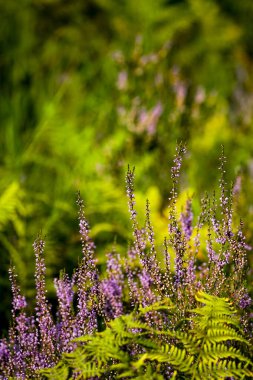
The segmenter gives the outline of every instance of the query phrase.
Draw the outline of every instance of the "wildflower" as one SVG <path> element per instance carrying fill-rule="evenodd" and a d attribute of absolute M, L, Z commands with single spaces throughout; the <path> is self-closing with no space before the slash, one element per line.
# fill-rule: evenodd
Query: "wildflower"
<path fill-rule="evenodd" d="M 102 281 L 100 289 L 103 296 L 104 302 L 104 307 L 103 307 L 106 319 L 109 320 L 117 317 L 123 314 L 123 296 L 124 276 L 121 267 L 120 262 L 120 258 L 114 254 L 107 254 L 107 278 Z"/>
<path fill-rule="evenodd" d="M 36 314 L 36 322 L 38 323 L 41 342 L 41 353 L 40 357 L 41 363 L 41 367 L 49 367 L 55 364 L 55 349 L 54 342 L 56 338 L 55 335 L 56 331 L 50 311 L 50 306 L 47 299 L 46 294 L 47 292 L 45 282 L 45 275 L 46 269 L 44 257 L 44 251 L 45 243 L 41 236 L 38 236 L 33 245 L 35 254 L 35 275 L 36 297 L 36 306 L 35 310 Z"/>
<path fill-rule="evenodd" d="M 63 274 L 60 279 L 55 279 L 54 283 L 59 306 L 57 315 L 58 317 L 57 333 L 60 346 L 58 349 L 61 351 L 67 351 L 74 346 L 68 344 L 71 340 L 71 339 L 75 338 L 74 325 L 74 319 L 72 311 L 72 305 L 74 296 L 73 285 L 67 274 Z"/>
<path fill-rule="evenodd" d="M 189 240 L 192 234 L 193 228 L 192 224 L 193 220 L 193 215 L 191 205 L 191 201 L 189 198 L 186 203 L 186 205 L 185 212 L 181 213 L 180 222 L 181 220 L 182 228 L 183 232 L 186 239 L 187 240 Z"/>
<path fill-rule="evenodd" d="M 84 208 L 82 199 L 80 198 L 80 194 L 78 194 L 77 203 L 79 207 L 79 231 L 81 236 L 82 252 L 83 256 L 80 264 L 77 270 L 76 276 L 77 292 L 77 307 L 78 309 L 76 317 L 76 332 L 77 336 L 84 334 L 92 334 L 97 328 L 97 316 L 96 310 L 97 308 L 96 301 L 98 297 L 99 288 L 98 279 L 98 274 L 96 266 L 96 262 L 94 257 L 95 243 L 90 239 L 89 232 L 89 226 L 84 214 Z"/>
<path fill-rule="evenodd" d="M 239 307 L 242 309 L 244 309 L 248 307 L 252 304 L 252 300 L 248 293 L 246 291 L 242 296 L 239 302 Z"/>

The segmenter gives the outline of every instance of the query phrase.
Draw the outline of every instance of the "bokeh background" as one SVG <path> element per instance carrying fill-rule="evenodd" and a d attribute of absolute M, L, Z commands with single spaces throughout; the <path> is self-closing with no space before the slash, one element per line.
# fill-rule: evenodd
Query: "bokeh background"
<path fill-rule="evenodd" d="M 244 219 L 248 242 L 253 243 L 253 2 L 249 0 L 92 0 L 0 0 L 0 297 L 1 331 L 8 327 L 11 305 L 8 269 L 11 263 L 16 266 L 23 292 L 32 300 L 34 296 L 34 260 L 32 244 L 39 231 L 46 235 L 46 256 L 49 298 L 53 300 L 54 292 L 51 279 L 62 269 L 72 273 L 80 255 L 76 200 L 76 193 L 79 189 L 85 203 L 87 216 L 97 248 L 99 266 L 102 271 L 106 253 L 113 249 L 122 252 L 126 251 L 131 234 L 125 190 L 125 176 L 128 164 L 136 166 L 136 195 L 140 221 L 144 219 L 146 197 L 151 201 L 152 219 L 157 236 L 157 243 L 161 248 L 167 225 L 167 200 L 171 184 L 169 174 L 177 141 L 187 142 L 188 153 L 184 163 L 179 202 L 194 194 L 198 197 L 218 187 L 218 160 L 223 143 L 227 159 L 227 184 L 234 180 L 242 191 L 236 202 L 236 213 Z"/>

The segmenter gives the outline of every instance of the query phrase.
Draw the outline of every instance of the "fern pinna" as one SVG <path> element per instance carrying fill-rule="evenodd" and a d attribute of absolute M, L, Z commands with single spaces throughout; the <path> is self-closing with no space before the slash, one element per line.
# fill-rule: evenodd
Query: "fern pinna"
<path fill-rule="evenodd" d="M 117 318 L 110 322 L 105 330 L 92 336 L 88 335 L 76 339 L 79 348 L 68 354 L 64 354 L 63 358 L 56 368 L 41 371 L 49 379 L 67 379 L 76 374 L 78 378 L 83 379 L 97 378 L 102 379 L 193 379 L 197 380 L 204 379 L 225 379 L 231 377 L 235 379 L 252 378 L 253 374 L 253 364 L 244 353 L 248 344 L 240 328 L 239 318 L 236 311 L 227 299 L 212 296 L 200 291 L 196 296 L 196 300 L 205 305 L 191 310 L 191 316 L 185 321 L 188 326 L 184 332 L 169 328 L 169 316 L 173 311 L 175 307 L 168 299 L 131 313 Z M 150 327 L 145 321 L 144 316 L 150 312 L 168 316 L 168 328 L 160 330 Z"/>

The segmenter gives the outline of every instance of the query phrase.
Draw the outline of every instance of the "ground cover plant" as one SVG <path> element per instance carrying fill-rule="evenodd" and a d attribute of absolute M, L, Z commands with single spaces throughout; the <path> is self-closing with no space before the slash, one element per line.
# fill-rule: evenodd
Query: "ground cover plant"
<path fill-rule="evenodd" d="M 89 234 L 89 226 L 85 216 L 83 201 L 78 194 L 79 222 L 82 250 L 82 257 L 72 277 L 63 272 L 54 282 L 58 303 L 56 311 L 52 310 L 46 294 L 45 275 L 46 271 L 44 253 L 45 242 L 41 234 L 34 243 L 35 265 L 36 305 L 33 316 L 28 312 L 26 299 L 20 288 L 14 266 L 9 269 L 12 293 L 12 319 L 8 334 L 0 340 L 0 379 L 52 378 L 109 379 L 124 378 L 153 379 L 252 378 L 252 350 L 251 299 L 247 285 L 247 250 L 251 249 L 245 242 L 242 221 L 237 226 L 233 214 L 233 198 L 238 190 L 235 186 L 227 188 L 225 180 L 225 158 L 223 152 L 220 159 L 220 193 L 216 196 L 205 196 L 201 202 L 200 215 L 193 215 L 192 199 L 188 199 L 183 210 L 178 210 L 179 175 L 185 148 L 179 144 L 171 171 L 172 186 L 169 199 L 168 233 L 164 240 L 164 251 L 159 253 L 156 249 L 149 200 L 146 204 L 146 219 L 144 227 L 139 225 L 135 206 L 134 183 L 134 169 L 127 168 L 126 186 L 133 236 L 125 255 L 119 255 L 114 248 L 108 253 L 106 270 L 100 273 L 96 264 L 95 246 Z"/>

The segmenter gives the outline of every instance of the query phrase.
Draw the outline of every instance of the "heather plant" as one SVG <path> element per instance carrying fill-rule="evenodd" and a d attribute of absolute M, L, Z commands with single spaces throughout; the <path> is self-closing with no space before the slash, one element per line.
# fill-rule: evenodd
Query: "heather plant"
<path fill-rule="evenodd" d="M 172 187 L 169 198 L 169 208 L 168 233 L 164 240 L 164 249 L 162 253 L 157 251 L 152 223 L 151 205 L 146 202 L 146 220 L 143 227 L 139 225 L 136 209 L 134 187 L 134 169 L 128 168 L 126 179 L 127 196 L 133 236 L 125 255 L 119 255 L 115 249 L 108 253 L 106 273 L 100 273 L 96 262 L 95 247 L 85 215 L 83 202 L 79 194 L 77 201 L 79 209 L 79 229 L 81 238 L 82 254 L 79 264 L 71 277 L 64 273 L 54 281 L 58 302 L 57 312 L 53 313 L 46 293 L 45 276 L 44 239 L 39 235 L 34 244 L 35 267 L 36 305 L 34 315 L 27 313 L 27 303 L 18 284 L 15 268 L 11 268 L 9 274 L 12 292 L 12 318 L 8 335 L 0 341 L 0 367 L 2 380 L 13 377 L 20 379 L 41 378 L 46 374 L 52 378 L 67 378 L 71 367 L 72 378 L 139 378 L 161 379 L 178 378 L 202 378 L 207 375 L 216 378 L 251 376 L 252 338 L 250 322 L 251 299 L 247 287 L 247 251 L 251 248 L 246 244 L 241 221 L 237 227 L 233 218 L 233 196 L 235 190 L 227 188 L 225 176 L 225 157 L 223 151 L 220 160 L 220 195 L 202 198 L 200 215 L 194 216 L 191 198 L 187 200 L 184 210 L 178 210 L 179 182 L 183 156 L 186 151 L 184 145 L 178 145 L 171 172 Z M 199 308 L 198 301 L 205 304 L 204 308 Z M 200 262 L 200 254 L 206 258 Z M 230 303 L 223 298 L 229 298 Z"/>

